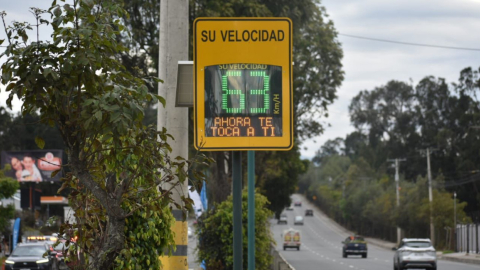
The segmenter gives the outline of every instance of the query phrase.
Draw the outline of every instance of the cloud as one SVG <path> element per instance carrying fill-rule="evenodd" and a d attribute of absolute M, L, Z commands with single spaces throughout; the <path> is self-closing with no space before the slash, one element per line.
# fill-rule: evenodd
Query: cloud
<path fill-rule="evenodd" d="M 461 70 L 466 67 L 478 67 L 480 63 L 480 51 L 466 51 L 404 45 L 358 39 L 340 35 L 339 40 L 344 51 L 344 58 L 342 62 L 344 66 L 345 79 L 342 85 L 338 90 L 338 98 L 329 108 L 329 114 L 334 117 L 324 120 L 331 124 L 321 136 L 302 142 L 302 158 L 311 158 L 325 141 L 339 137 L 344 137 L 354 130 L 349 121 L 348 108 L 352 97 L 356 96 L 360 90 L 370 90 L 386 84 L 389 80 L 398 80 L 415 84 L 423 78 L 430 75 L 445 78 L 449 83 L 457 81 Z M 373 0 L 324 0 L 322 3 L 339 33 L 397 41 L 456 47 L 476 48 L 480 49 L 480 35 L 476 34 L 480 28 L 480 21 L 477 16 L 480 12 L 480 1 L 468 0 L 451 1 L 447 0 L 413 0 L 395 1 Z"/>

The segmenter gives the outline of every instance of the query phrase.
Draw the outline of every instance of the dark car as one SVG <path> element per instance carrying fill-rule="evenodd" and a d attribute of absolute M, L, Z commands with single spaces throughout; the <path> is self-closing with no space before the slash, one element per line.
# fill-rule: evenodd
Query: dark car
<path fill-rule="evenodd" d="M 305 212 L 305 216 L 313 216 L 313 210 L 311 209 L 307 209 Z"/>
<path fill-rule="evenodd" d="M 58 262 L 56 258 L 57 253 L 55 251 L 51 251 L 48 243 L 42 242 L 35 243 L 19 243 L 15 249 L 5 262 L 5 270 L 16 270 L 20 269 L 39 270 L 58 270 Z"/>
<path fill-rule="evenodd" d="M 350 236 L 345 239 L 345 241 L 342 241 L 343 246 L 342 249 L 342 257 L 347 259 L 348 255 L 361 255 L 363 259 L 364 258 L 367 258 L 367 254 L 368 250 L 367 244 L 363 237 L 359 236 Z"/>

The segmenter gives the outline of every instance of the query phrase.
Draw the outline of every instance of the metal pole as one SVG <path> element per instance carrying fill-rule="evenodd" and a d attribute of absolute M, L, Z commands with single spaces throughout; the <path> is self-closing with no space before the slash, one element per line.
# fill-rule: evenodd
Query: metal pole
<path fill-rule="evenodd" d="M 467 256 L 469 254 L 470 246 L 470 232 L 469 230 L 470 224 L 466 224 L 466 252 Z"/>
<path fill-rule="evenodd" d="M 399 160 L 397 159 L 395 159 L 395 170 L 396 170 L 395 174 L 396 192 L 396 200 L 397 210 L 400 206 L 400 202 L 399 185 Z M 397 227 L 397 244 L 399 244 L 401 240 L 401 229 L 398 225 Z"/>
<path fill-rule="evenodd" d="M 457 224 L 456 207 L 456 199 L 457 195 L 455 191 L 454 193 L 454 251 L 457 252 Z"/>
<path fill-rule="evenodd" d="M 479 253 L 479 242 L 478 227 L 478 223 L 475 224 L 476 230 L 476 234 L 475 232 L 476 240 L 476 253 Z"/>
<path fill-rule="evenodd" d="M 255 151 L 248 151 L 248 270 L 255 270 Z"/>
<path fill-rule="evenodd" d="M 242 252 L 243 247 L 242 226 L 242 182 L 241 159 L 241 151 L 233 151 L 232 156 L 232 167 L 233 189 L 233 270 L 243 270 L 242 257 L 243 259 Z"/>
<path fill-rule="evenodd" d="M 432 179 L 430 161 L 430 150 L 431 149 L 427 148 L 427 159 L 428 187 L 429 197 L 430 217 L 430 236 L 433 247 L 435 244 L 435 231 L 433 219 L 433 207 L 432 203 L 433 199 L 432 186 Z"/>

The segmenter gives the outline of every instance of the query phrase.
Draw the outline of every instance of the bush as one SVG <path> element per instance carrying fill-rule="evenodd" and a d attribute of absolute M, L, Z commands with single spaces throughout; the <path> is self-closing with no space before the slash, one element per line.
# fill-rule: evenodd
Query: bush
<path fill-rule="evenodd" d="M 232 196 L 229 196 L 227 200 L 216 206 L 202 215 L 198 222 L 196 231 L 199 240 L 198 251 L 199 261 L 205 261 L 208 270 L 212 270 L 233 269 L 233 207 Z M 269 253 L 270 249 L 270 245 L 274 242 L 272 234 L 270 230 L 269 219 L 274 213 L 266 208 L 269 203 L 265 196 L 259 194 L 255 194 L 255 259 L 256 269 L 261 270 L 265 270 L 269 269 L 272 262 L 272 257 Z M 248 253 L 248 238 L 247 229 L 248 213 L 247 192 L 243 192 L 242 199 L 243 247 L 243 269 L 247 269 Z"/>

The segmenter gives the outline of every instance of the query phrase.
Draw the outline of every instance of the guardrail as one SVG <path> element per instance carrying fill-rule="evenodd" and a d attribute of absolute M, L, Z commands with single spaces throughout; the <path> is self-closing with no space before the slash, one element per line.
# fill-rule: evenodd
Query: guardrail
<path fill-rule="evenodd" d="M 273 260 L 271 267 L 272 270 L 295 270 L 295 268 L 290 265 L 280 253 L 272 243 L 270 251 L 271 256 L 272 254 Z"/>

